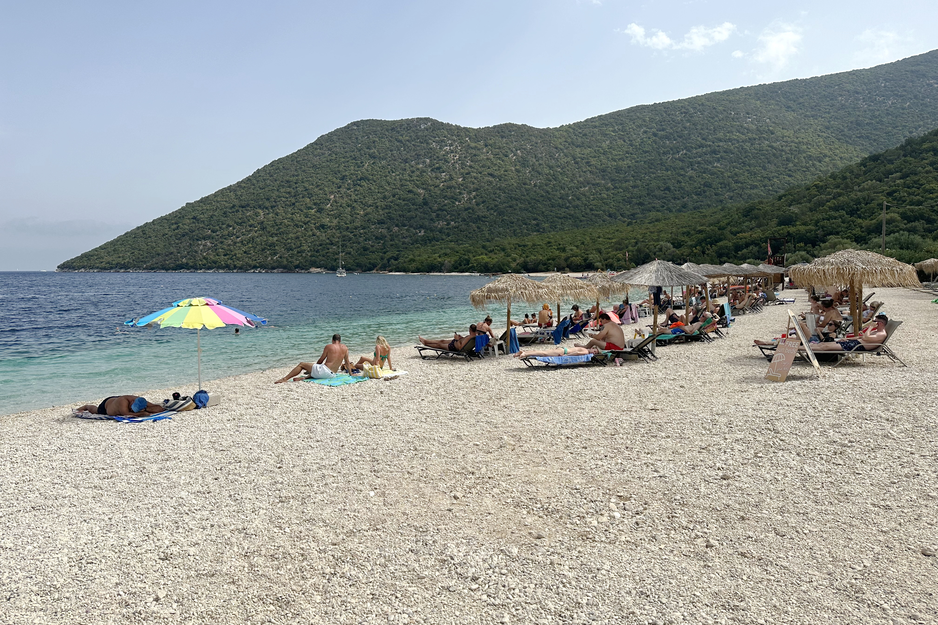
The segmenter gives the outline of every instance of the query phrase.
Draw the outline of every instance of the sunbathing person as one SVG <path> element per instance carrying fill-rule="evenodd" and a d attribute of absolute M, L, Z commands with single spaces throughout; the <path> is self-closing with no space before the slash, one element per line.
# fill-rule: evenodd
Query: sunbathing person
<path fill-rule="evenodd" d="M 845 338 L 829 342 L 824 342 L 810 346 L 813 351 L 867 351 L 867 347 L 875 348 L 883 343 L 886 338 L 886 326 L 888 322 L 888 318 L 885 314 L 880 314 L 875 317 L 876 324 L 864 333 L 860 334 L 858 338 L 849 339 Z"/>
<path fill-rule="evenodd" d="M 606 313 L 601 313 L 598 319 L 602 329 L 592 338 L 585 345 L 575 344 L 576 347 L 588 348 L 595 347 L 604 350 L 620 350 L 624 349 L 625 343 L 624 333 L 621 326 L 611 321 L 611 317 Z"/>
<path fill-rule="evenodd" d="M 301 362 L 288 374 L 274 383 L 279 384 L 292 379 L 296 381 L 309 378 L 318 379 L 328 379 L 334 377 L 343 366 L 347 372 L 351 373 L 352 369 L 349 359 L 348 348 L 341 341 L 340 334 L 334 334 L 331 343 L 325 346 L 321 355 L 316 363 Z"/>
<path fill-rule="evenodd" d="M 479 334 L 488 334 L 493 341 L 497 340 L 491 327 L 492 319 L 490 316 L 487 316 L 483 322 L 477 324 L 477 330 Z"/>
<path fill-rule="evenodd" d="M 79 412 L 88 412 L 95 414 L 114 416 L 145 416 L 149 414 L 155 414 L 165 411 L 161 404 L 153 404 L 141 397 L 133 395 L 123 395 L 105 398 L 99 405 L 87 404 L 76 409 Z"/>
<path fill-rule="evenodd" d="M 454 332 L 454 338 L 449 341 L 443 339 L 437 340 L 427 339 L 417 336 L 420 343 L 428 347 L 452 351 L 461 351 L 470 341 L 474 341 L 476 336 L 481 335 L 476 325 L 474 324 L 469 326 L 470 333 L 466 336 L 462 336 Z"/>
<path fill-rule="evenodd" d="M 537 318 L 537 322 L 539 327 L 549 327 L 553 326 L 552 311 L 549 304 L 543 304 L 542 310 L 538 312 Z"/>
<path fill-rule="evenodd" d="M 391 363 L 391 349 L 389 344 L 383 336 L 377 336 L 375 348 L 372 357 L 362 356 L 352 368 L 359 369 L 366 363 L 379 368 L 387 368 L 393 370 L 393 366 Z"/>
<path fill-rule="evenodd" d="M 563 347 L 549 348 L 530 352 L 520 351 L 514 354 L 514 358 L 535 357 L 552 357 L 568 355 L 579 355 L 596 354 L 600 353 L 600 349 L 596 347 L 587 348 L 575 346 L 570 348 L 561 348 Z"/>

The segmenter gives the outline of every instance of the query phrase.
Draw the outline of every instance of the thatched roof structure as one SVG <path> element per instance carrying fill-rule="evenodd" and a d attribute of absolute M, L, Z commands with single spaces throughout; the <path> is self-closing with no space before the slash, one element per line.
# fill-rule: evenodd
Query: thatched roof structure
<path fill-rule="evenodd" d="M 593 300 L 597 299 L 600 295 L 598 288 L 584 280 L 580 280 L 564 274 L 552 274 L 544 279 L 541 283 L 555 289 L 560 299 L 574 299 Z"/>
<path fill-rule="evenodd" d="M 765 277 L 771 275 L 771 274 L 763 270 L 760 266 L 756 266 L 748 263 L 742 263 L 739 267 L 749 272 L 748 276 Z"/>
<path fill-rule="evenodd" d="M 921 286 L 914 267 L 889 257 L 865 250 L 846 249 L 816 260 L 806 265 L 790 267 L 790 276 L 800 285 L 827 286 L 835 285 L 889 287 L 903 287 L 916 288 Z"/>
<path fill-rule="evenodd" d="M 730 276 L 726 268 L 718 265 L 708 264 L 700 264 L 695 272 L 709 278 L 721 278 Z"/>
<path fill-rule="evenodd" d="M 632 285 L 653 286 L 680 286 L 702 284 L 707 282 L 707 278 L 701 274 L 687 270 L 666 261 L 656 260 L 617 275 L 612 278 L 614 281 Z"/>
<path fill-rule="evenodd" d="M 933 274 L 938 273 L 938 259 L 932 258 L 927 260 L 916 263 L 913 265 L 918 269 L 926 273 Z"/>
<path fill-rule="evenodd" d="M 531 303 L 550 301 L 556 301 L 559 297 L 557 291 L 549 285 L 544 284 L 517 274 L 506 274 L 470 293 L 470 300 L 473 305 L 478 308 L 484 307 L 487 302 L 505 302 L 509 304 L 520 301 Z"/>
<path fill-rule="evenodd" d="M 777 275 L 786 273 L 786 268 L 780 266 L 763 263 L 758 266 L 759 270 L 763 272 L 767 275 Z"/>
<path fill-rule="evenodd" d="M 614 280 L 604 273 L 595 273 L 590 276 L 584 281 L 594 287 L 598 290 L 600 296 L 604 298 L 608 298 L 615 294 L 628 293 L 629 289 L 629 285 Z"/>
<path fill-rule="evenodd" d="M 752 270 L 744 267 L 727 262 L 721 266 L 726 273 L 725 275 L 735 277 L 743 277 L 755 275 Z"/>

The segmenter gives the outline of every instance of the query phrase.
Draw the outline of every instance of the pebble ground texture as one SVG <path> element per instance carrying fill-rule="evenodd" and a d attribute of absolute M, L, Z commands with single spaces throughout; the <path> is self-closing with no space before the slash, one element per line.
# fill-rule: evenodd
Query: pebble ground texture
<path fill-rule="evenodd" d="M 938 427 L 938 308 L 924 292 L 878 289 L 888 314 L 904 322 L 890 342 L 908 369 L 877 356 L 820 372 L 798 363 L 784 384 L 763 379 L 768 366 L 751 341 L 779 334 L 787 318 L 785 305 L 740 318 L 724 341 L 660 347 L 658 362 L 554 371 L 529 369 L 507 356 L 471 362 L 421 362 L 410 345 L 396 347 L 393 360 L 408 376 L 333 388 L 302 382 L 274 385 L 286 367 L 224 379 L 206 385 L 223 399 L 217 407 L 178 415 L 171 421 L 133 425 L 70 419 L 70 408 L 99 397 L 76 398 L 75 405 L 0 417 L 0 623 L 914 623 L 934 623 L 938 614 Z M 173 390 L 115 389 L 161 400 Z M 797 292 L 796 312 L 806 307 L 804 292 Z"/>

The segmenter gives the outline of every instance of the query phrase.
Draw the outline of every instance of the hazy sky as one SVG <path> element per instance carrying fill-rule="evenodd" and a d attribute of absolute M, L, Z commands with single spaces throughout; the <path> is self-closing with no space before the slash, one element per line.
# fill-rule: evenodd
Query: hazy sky
<path fill-rule="evenodd" d="M 321 135 L 358 119 L 427 117 L 475 128 L 513 121 L 539 127 L 556 126 L 640 104 L 670 100 L 736 87 L 873 66 L 938 48 L 938 12 L 933 0 L 768 3 L 747 1 L 510 0 L 267 2 L 57 2 L 0 0 L 0 270 L 48 269 L 123 232 L 250 175 L 255 170 L 310 143 Z"/>

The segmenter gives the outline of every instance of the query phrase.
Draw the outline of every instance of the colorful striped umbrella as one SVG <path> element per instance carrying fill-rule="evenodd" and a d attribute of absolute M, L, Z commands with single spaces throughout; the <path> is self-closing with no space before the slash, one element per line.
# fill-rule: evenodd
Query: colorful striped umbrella
<path fill-rule="evenodd" d="M 125 322 L 125 325 L 141 327 L 148 326 L 193 328 L 197 330 L 199 390 L 201 390 L 201 352 L 200 331 L 202 327 L 210 329 L 233 325 L 253 327 L 267 324 L 267 319 L 224 305 L 217 299 L 204 298 L 188 298 L 174 302 L 172 306 L 138 319 Z"/>

